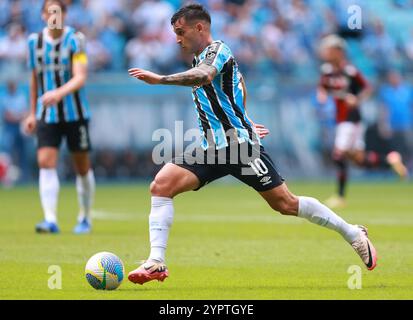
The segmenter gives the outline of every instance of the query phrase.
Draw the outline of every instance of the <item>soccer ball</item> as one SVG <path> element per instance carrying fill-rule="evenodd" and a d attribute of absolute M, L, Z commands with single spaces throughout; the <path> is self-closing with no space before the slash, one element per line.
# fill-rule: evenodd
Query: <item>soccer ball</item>
<path fill-rule="evenodd" d="M 102 252 L 96 254 L 91 257 L 87 263 L 85 268 L 85 272 L 86 278 L 89 284 L 94 288 L 98 290 L 114 290 L 118 288 L 122 282 L 124 278 L 124 266 L 122 260 L 114 254 L 107 252 Z"/>

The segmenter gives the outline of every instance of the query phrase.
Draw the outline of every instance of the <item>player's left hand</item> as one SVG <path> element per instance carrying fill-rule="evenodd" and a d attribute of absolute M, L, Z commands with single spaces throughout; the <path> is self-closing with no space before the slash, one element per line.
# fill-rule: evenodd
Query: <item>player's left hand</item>
<path fill-rule="evenodd" d="M 46 92 L 41 98 L 41 100 L 43 104 L 44 107 L 49 107 L 55 105 L 56 105 L 61 101 L 63 97 L 61 95 L 58 90 L 53 90 Z"/>
<path fill-rule="evenodd" d="M 359 99 L 353 94 L 348 94 L 345 96 L 345 100 L 347 104 L 350 108 L 357 108 L 359 103 Z"/>
<path fill-rule="evenodd" d="M 158 74 L 145 70 L 137 68 L 134 68 L 129 70 L 129 75 L 145 82 L 152 85 L 156 84 L 160 84 L 162 76 Z"/>
<path fill-rule="evenodd" d="M 255 124 L 254 122 L 253 126 L 254 125 L 255 130 L 259 136 L 261 138 L 259 139 L 264 139 L 266 136 L 270 134 L 270 132 L 265 126 L 260 124 Z"/>

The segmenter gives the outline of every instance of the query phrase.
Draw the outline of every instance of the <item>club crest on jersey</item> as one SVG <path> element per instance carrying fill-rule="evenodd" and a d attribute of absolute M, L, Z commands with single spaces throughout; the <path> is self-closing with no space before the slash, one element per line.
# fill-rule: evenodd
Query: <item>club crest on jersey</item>
<path fill-rule="evenodd" d="M 212 62 L 215 58 L 217 54 L 219 46 L 222 45 L 219 43 L 213 43 L 209 48 L 206 55 L 206 61 L 208 62 Z"/>

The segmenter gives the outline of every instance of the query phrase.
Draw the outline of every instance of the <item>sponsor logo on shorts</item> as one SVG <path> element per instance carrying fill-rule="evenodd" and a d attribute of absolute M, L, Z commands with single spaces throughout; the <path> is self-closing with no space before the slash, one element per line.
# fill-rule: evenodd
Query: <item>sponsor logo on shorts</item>
<path fill-rule="evenodd" d="M 272 181 L 271 179 L 273 179 L 269 176 L 267 176 L 263 178 L 259 181 L 264 185 L 262 186 L 264 186 L 269 184 L 273 182 Z"/>

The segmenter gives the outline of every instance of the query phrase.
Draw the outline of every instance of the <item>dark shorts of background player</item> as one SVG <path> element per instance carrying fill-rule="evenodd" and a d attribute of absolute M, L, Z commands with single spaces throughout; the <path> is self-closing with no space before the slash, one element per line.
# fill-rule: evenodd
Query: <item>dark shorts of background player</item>
<path fill-rule="evenodd" d="M 59 149 L 63 139 L 66 138 L 67 145 L 70 152 L 87 152 L 91 151 L 91 145 L 89 133 L 89 121 L 85 120 L 84 121 L 66 122 L 55 124 L 49 124 L 38 120 L 36 133 L 37 137 L 37 145 L 38 149 L 45 147 L 51 147 Z"/>
<path fill-rule="evenodd" d="M 235 156 L 237 159 L 234 164 L 234 155 L 231 159 L 230 150 L 232 149 L 228 146 L 223 153 L 219 154 L 217 150 L 208 153 L 202 149 L 197 149 L 190 153 L 185 153 L 174 158 L 171 163 L 175 164 L 194 173 L 200 181 L 200 185 L 196 192 L 208 184 L 225 176 L 230 175 L 236 178 L 254 189 L 258 192 L 265 192 L 282 185 L 285 181 L 278 172 L 272 160 L 263 147 L 258 145 L 252 145 L 248 143 L 237 144 L 238 152 L 242 148 L 241 146 L 247 147 L 250 155 L 254 155 L 247 164 L 244 158 L 241 162 L 240 151 Z M 254 147 L 255 152 L 251 153 Z M 197 163 L 193 163 L 195 158 Z M 212 162 L 214 164 L 207 164 Z"/>

